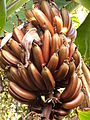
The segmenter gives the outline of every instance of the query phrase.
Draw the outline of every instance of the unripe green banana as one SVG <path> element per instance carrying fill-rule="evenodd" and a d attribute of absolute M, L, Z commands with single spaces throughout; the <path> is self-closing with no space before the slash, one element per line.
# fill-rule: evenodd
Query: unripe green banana
<path fill-rule="evenodd" d="M 52 91 L 54 89 L 55 85 L 55 81 L 52 75 L 52 74 L 49 69 L 45 66 L 43 66 L 42 69 L 41 74 L 44 81 L 47 89 L 48 91 Z"/>

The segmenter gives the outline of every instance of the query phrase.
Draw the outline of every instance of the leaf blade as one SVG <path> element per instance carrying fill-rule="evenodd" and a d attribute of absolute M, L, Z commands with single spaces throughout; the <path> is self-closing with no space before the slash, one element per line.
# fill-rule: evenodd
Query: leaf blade
<path fill-rule="evenodd" d="M 17 0 L 12 3 L 10 4 L 12 5 L 7 6 L 7 17 L 9 17 L 14 11 L 15 13 L 15 9 L 16 10 L 22 6 L 27 2 L 30 0 L 19 0 L 17 1 Z"/>
<path fill-rule="evenodd" d="M 79 51 L 81 52 L 82 56 L 84 56 L 90 63 L 90 13 L 89 13 L 85 20 L 77 30 L 77 37 L 75 41 L 76 45 L 78 46 L 79 44 Z"/>
<path fill-rule="evenodd" d="M 6 19 L 6 0 L 0 0 L 0 35 L 5 25 Z"/>

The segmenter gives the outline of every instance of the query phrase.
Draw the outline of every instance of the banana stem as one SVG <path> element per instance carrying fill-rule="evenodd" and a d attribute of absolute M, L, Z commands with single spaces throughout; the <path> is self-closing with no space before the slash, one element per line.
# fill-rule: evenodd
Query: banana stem
<path fill-rule="evenodd" d="M 82 70 L 86 79 L 87 82 L 90 87 L 90 72 L 85 64 L 83 60 L 82 61 Z"/>
<path fill-rule="evenodd" d="M 50 116 L 52 109 L 52 103 L 47 103 L 49 104 L 45 104 L 47 105 L 43 108 L 41 116 L 42 119 L 47 120 L 51 120 L 49 119 L 50 117 Z"/>
<path fill-rule="evenodd" d="M 82 69 L 80 71 L 82 83 L 83 85 L 83 87 L 85 94 L 88 107 L 90 107 L 90 90 L 88 84 L 84 75 Z"/>

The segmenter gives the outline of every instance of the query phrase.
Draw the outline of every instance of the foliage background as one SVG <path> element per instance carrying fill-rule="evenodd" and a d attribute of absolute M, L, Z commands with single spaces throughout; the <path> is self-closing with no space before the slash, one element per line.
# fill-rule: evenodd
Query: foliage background
<path fill-rule="evenodd" d="M 77 2 L 78 3 L 71 1 L 67 2 L 66 0 L 56 0 L 56 4 L 58 3 L 59 8 L 62 8 L 60 7 L 65 6 L 69 11 L 73 21 L 73 25 L 77 30 L 78 34 L 75 42 L 77 45 L 78 46 L 83 58 L 90 64 L 90 12 L 89 14 L 90 7 L 89 0 L 84 0 L 86 1 L 88 1 L 84 3 L 82 0 L 76 0 Z M 0 120 L 23 120 L 26 115 L 27 115 L 28 111 L 28 106 L 20 103 L 18 102 L 14 99 L 8 94 L 8 81 L 5 77 L 5 75 L 2 69 L 0 69 L 0 73 L 2 76 L 4 91 L 1 95 L 0 93 Z M 0 20 L 0 28 L 1 36 L 3 36 L 3 32 L 1 32 L 3 29 L 9 32 L 11 32 L 13 30 L 13 26 L 12 23 L 14 22 L 17 27 L 17 19 L 16 14 L 18 14 L 20 18 L 24 21 L 26 20 L 26 18 L 24 14 L 24 8 L 20 6 L 22 6 L 26 1 L 27 3 L 27 7 L 29 10 L 32 6 L 33 2 L 32 0 L 17 0 L 20 2 L 13 5 L 15 6 L 10 6 L 13 1 L 16 1 L 14 0 L 0 0 Z M 64 118 L 62 119 L 69 119 L 71 117 L 76 115 L 75 112 L 75 110 L 74 110 L 69 114 L 71 115 L 67 116 Z M 84 6 L 86 7 L 81 6 L 80 4 L 86 5 Z M 83 115 L 81 114 L 80 114 L 81 116 Z M 85 19 L 86 17 L 86 21 Z M 5 9 L 6 8 L 8 9 Z M 17 9 L 18 8 L 20 9 Z M 89 9 L 86 9 L 87 8 Z"/>

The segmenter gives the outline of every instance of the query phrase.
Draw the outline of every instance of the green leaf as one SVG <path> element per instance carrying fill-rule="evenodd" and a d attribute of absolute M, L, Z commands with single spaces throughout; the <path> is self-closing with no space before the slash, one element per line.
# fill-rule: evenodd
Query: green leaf
<path fill-rule="evenodd" d="M 68 3 L 70 3 L 65 0 L 55 0 L 55 2 L 58 6 L 60 9 L 64 6 L 68 4 Z"/>
<path fill-rule="evenodd" d="M 73 0 L 76 2 L 84 6 L 85 7 L 90 11 L 90 0 Z"/>
<path fill-rule="evenodd" d="M 77 45 L 78 47 L 79 45 L 79 50 L 81 53 L 85 58 L 86 59 L 90 62 L 90 13 L 89 13 L 85 20 L 82 24 L 77 30 L 77 34 L 78 32 L 77 37 L 75 42 Z"/>
<path fill-rule="evenodd" d="M 90 111 L 83 111 L 77 110 L 79 119 L 82 120 L 89 120 L 90 118 Z"/>
<path fill-rule="evenodd" d="M 8 6 L 7 7 L 7 17 L 13 13 L 14 12 L 16 11 L 14 10 L 21 9 L 19 8 L 25 4 L 25 3 L 29 1 L 30 0 L 17 0 L 13 2 Z"/>
<path fill-rule="evenodd" d="M 69 11 L 70 12 L 71 12 L 77 7 L 78 7 L 79 4 L 73 1 L 72 1 L 64 7 Z"/>
<path fill-rule="evenodd" d="M 0 35 L 4 27 L 6 20 L 6 0 L 0 0 Z"/>
<path fill-rule="evenodd" d="M 13 2 L 15 0 L 6 0 L 7 6 Z"/>
<path fill-rule="evenodd" d="M 9 32 L 11 32 L 13 29 L 13 24 L 12 26 L 11 22 L 16 24 L 14 25 L 17 26 L 18 25 L 18 21 L 16 15 L 15 14 L 17 13 L 13 13 L 12 15 L 8 17 L 5 27 L 5 30 Z M 23 19 L 21 20 L 26 21 L 26 17 L 24 12 L 24 8 L 23 6 L 20 10 L 20 11 L 17 12 L 18 15 L 20 19 Z M 33 1 L 31 0 L 29 2 L 28 1 L 26 5 L 27 9 L 31 9 L 33 4 Z M 3 37 L 3 34 L 2 35 Z"/>

